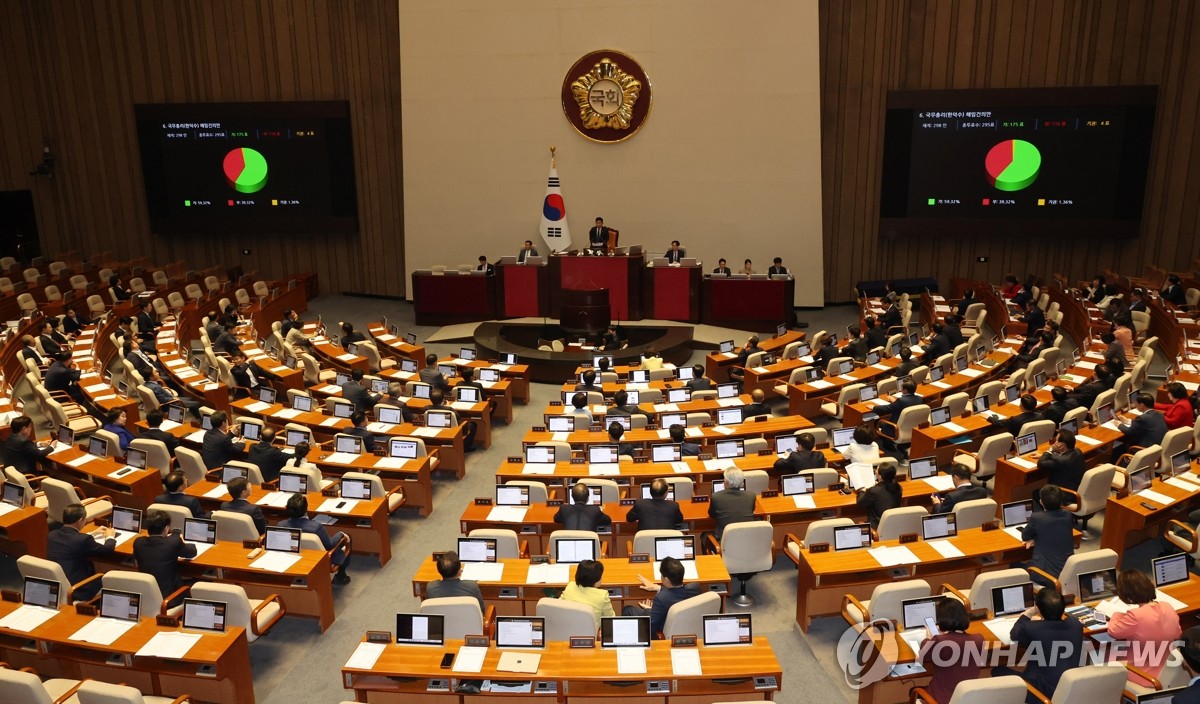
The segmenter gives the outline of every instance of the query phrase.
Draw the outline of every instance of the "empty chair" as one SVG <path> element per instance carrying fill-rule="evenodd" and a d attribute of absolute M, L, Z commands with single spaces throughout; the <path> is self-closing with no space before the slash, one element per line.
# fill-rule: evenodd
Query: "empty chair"
<path fill-rule="evenodd" d="M 834 527 L 854 525 L 854 520 L 846 517 L 818 519 L 809 524 L 805 533 L 803 540 L 789 532 L 785 545 L 785 554 L 798 565 L 801 550 L 806 549 L 811 545 L 820 543 L 832 545 L 833 541 Z"/>
<path fill-rule="evenodd" d="M 848 405 L 856 403 L 859 401 L 861 391 L 865 384 L 859 383 L 853 383 L 843 386 L 839 393 L 836 402 L 821 404 L 820 408 L 821 412 L 836 419 L 842 420 L 844 408 Z"/>
<path fill-rule="evenodd" d="M 177 467 L 185 476 L 189 485 L 194 485 L 205 480 L 208 470 L 199 452 L 184 446 L 178 446 L 176 450 Z"/>
<path fill-rule="evenodd" d="M 829 486 L 840 482 L 841 478 L 836 469 L 830 468 L 819 468 L 815 469 L 801 470 L 798 474 L 812 477 L 813 485 L 815 490 L 825 489 Z"/>
<path fill-rule="evenodd" d="M 985 498 L 966 501 L 958 503 L 953 507 L 952 512 L 955 517 L 956 528 L 960 531 L 972 528 L 977 528 L 990 521 L 994 520 L 997 514 L 997 503 L 992 499 Z"/>
<path fill-rule="evenodd" d="M 59 287 L 55 285 L 48 285 L 43 290 L 43 295 L 48 302 L 54 303 L 63 301 L 63 296 Z"/>
<path fill-rule="evenodd" d="M 265 281 L 256 281 L 253 285 L 253 290 L 256 297 L 265 297 L 270 295 L 270 289 L 268 285 Z"/>
<path fill-rule="evenodd" d="M 385 497 L 388 514 L 394 512 L 404 505 L 406 499 L 402 483 L 390 489 L 385 489 L 382 479 L 378 475 L 359 472 L 348 471 L 341 474 L 344 479 L 368 480 L 371 484 L 371 497 Z M 310 486 L 312 486 L 312 470 L 320 477 L 320 471 L 314 466 L 306 463 L 305 466 L 297 468 L 289 467 L 286 471 L 304 471 L 310 475 Z M 327 480 L 322 478 L 319 483 L 324 487 L 331 486 L 337 480 Z"/>
<path fill-rule="evenodd" d="M 948 702 L 937 702 L 924 687 L 917 687 L 912 693 L 910 701 L 931 704 L 1025 704 L 1027 690 L 1025 680 L 1015 675 L 989 677 L 973 680 L 960 681 Z"/>
<path fill-rule="evenodd" d="M 77 680 L 54 678 L 43 682 L 36 673 L 22 669 L 11 669 L 3 666 L 0 670 L 0 701 L 24 704 L 53 704 L 64 701 L 75 701 L 71 695 L 81 683 Z"/>
<path fill-rule="evenodd" d="M 877 532 L 879 541 L 897 540 L 902 534 L 920 534 L 922 529 L 922 518 L 929 515 L 927 510 L 923 507 L 917 506 L 902 506 L 884 511 L 881 515 Z"/>
<path fill-rule="evenodd" d="M 596 636 L 596 626 L 592 606 L 559 598 L 543 597 L 536 603 L 536 615 L 545 618 L 545 637 L 547 641 L 567 641 L 573 636 Z"/>
<path fill-rule="evenodd" d="M 1002 381 L 990 381 L 981 385 L 975 394 L 975 398 L 981 398 L 986 397 L 990 406 L 995 406 L 999 404 L 1004 385 Z"/>
<path fill-rule="evenodd" d="M 1170 429 L 1165 435 L 1160 444 L 1162 448 L 1159 467 L 1160 471 L 1165 471 L 1171 467 L 1171 459 L 1175 454 L 1189 450 L 1192 445 L 1193 426 Z"/>
<path fill-rule="evenodd" d="M 1091 517 L 1105 508 L 1110 495 L 1111 487 L 1118 472 L 1114 465 L 1105 463 L 1092 468 L 1086 471 L 1081 479 L 1079 489 L 1075 492 L 1065 489 L 1064 507 L 1082 521 L 1082 527 L 1086 531 L 1088 521 Z M 1066 500 L 1073 494 L 1073 500 Z"/>
<path fill-rule="evenodd" d="M 699 427 L 706 423 L 711 422 L 712 418 L 707 412 L 688 412 L 686 415 L 686 427 Z"/>
<path fill-rule="evenodd" d="M 679 502 L 685 502 L 690 501 L 693 495 L 694 483 L 690 477 L 664 477 L 664 480 L 673 488 L 675 500 Z"/>
<path fill-rule="evenodd" d="M 1018 432 L 1018 436 L 1034 433 L 1039 446 L 1048 442 L 1054 435 L 1056 427 L 1052 420 L 1040 420 L 1024 423 Z"/>
<path fill-rule="evenodd" d="M 594 541 L 593 555 L 606 555 L 606 545 L 602 545 L 597 533 L 592 531 L 572 530 L 563 530 L 555 530 L 550 534 L 549 543 L 549 551 L 551 555 L 557 554 L 557 542 L 560 540 L 583 540 L 590 539 Z"/>
<path fill-rule="evenodd" d="M 913 430 L 922 425 L 929 423 L 930 407 L 925 404 L 917 404 L 903 409 L 895 424 L 887 420 L 880 420 L 880 434 L 890 439 L 900 448 L 906 448 L 911 443 Z"/>
<path fill-rule="evenodd" d="M 147 286 L 143 278 L 139 277 L 136 277 L 131 279 L 129 283 L 130 291 L 135 294 L 143 293 L 147 290 Z"/>
<path fill-rule="evenodd" d="M 31 313 L 37 309 L 37 303 L 33 295 L 29 293 L 22 293 L 17 296 L 18 306 L 22 314 L 27 314 Z"/>
<path fill-rule="evenodd" d="M 196 301 L 201 299 L 204 297 L 204 293 L 198 284 L 190 283 L 185 286 L 185 295 L 190 300 Z"/>
<path fill-rule="evenodd" d="M 444 597 L 424 599 L 420 605 L 420 614 L 439 614 L 444 617 L 443 634 L 445 639 L 462 640 L 467 635 L 486 634 L 485 626 L 490 624 L 494 607 L 488 607 L 487 619 L 481 610 L 477 598 L 469 597 Z M 589 619 L 591 615 L 589 607 Z"/>
<path fill-rule="evenodd" d="M 962 416 L 965 412 L 970 401 L 969 395 L 964 392 L 958 392 L 945 397 L 943 401 L 942 407 L 950 409 L 950 416 L 954 418 Z"/>
<path fill-rule="evenodd" d="M 1119 489 L 1126 487 L 1128 475 L 1145 468 L 1150 468 L 1151 472 L 1155 472 L 1158 468 L 1162 452 L 1158 444 L 1139 449 L 1136 453 L 1123 455 L 1118 461 L 1119 471 L 1114 475 L 1112 488 Z"/>
<path fill-rule="evenodd" d="M 90 523 L 111 513 L 113 506 L 112 500 L 108 496 L 88 498 L 83 498 L 74 486 L 61 480 L 46 476 L 41 482 L 41 489 L 45 494 L 48 505 L 48 515 L 55 520 L 59 520 L 67 506 L 78 503 L 83 505 L 86 511 L 85 522 Z"/>
<path fill-rule="evenodd" d="M 1078 667 L 1068 670 L 1063 674 L 1051 699 L 1051 704 L 1077 704 L 1081 702 L 1118 702 L 1126 685 L 1127 677 L 1126 669 L 1117 663 Z M 997 678 L 992 678 L 984 681 L 989 682 Z M 1045 693 L 1039 693 L 1045 699 Z"/>
<path fill-rule="evenodd" d="M 182 614 L 182 603 L 174 607 L 168 606 L 171 601 L 186 594 L 190 587 L 184 586 L 169 595 L 163 595 L 154 576 L 145 573 L 125 570 L 111 570 L 104 573 L 102 579 L 103 588 L 136 593 L 140 595 L 140 605 L 141 613 L 147 616 L 160 614 L 173 616 Z"/>
<path fill-rule="evenodd" d="M 760 494 L 769 489 L 769 474 L 764 470 L 746 470 L 743 472 L 744 482 L 744 489 L 747 493 L 754 494 Z M 746 455 L 750 454 L 748 449 Z"/>
<path fill-rule="evenodd" d="M 11 466 L 6 466 L 3 470 L 5 481 L 13 482 L 23 489 L 23 505 L 28 506 L 34 506 L 38 508 L 49 508 L 49 503 L 44 493 L 34 489 L 33 482 L 41 482 L 44 477 L 27 477 Z"/>
<path fill-rule="evenodd" d="M 544 441 L 536 443 L 536 446 L 543 447 L 553 447 L 555 451 L 555 462 L 566 462 L 570 461 L 572 453 L 571 445 L 567 442 L 563 441 Z"/>
<path fill-rule="evenodd" d="M 669 639 L 676 635 L 699 635 L 703 633 L 703 616 L 721 613 L 722 605 L 720 595 L 714 592 L 705 592 L 679 602 L 671 606 L 667 613 L 663 629 L 663 637 Z"/>
<path fill-rule="evenodd" d="M 531 504 L 536 503 L 540 503 L 545 504 L 548 500 L 548 490 L 546 484 L 542 482 L 530 480 L 509 480 L 505 482 L 505 486 L 525 486 L 529 487 L 529 500 Z"/>
<path fill-rule="evenodd" d="M 960 590 L 947 585 L 943 592 L 959 599 L 969 610 L 980 609 L 986 609 L 991 611 L 993 607 L 992 592 L 994 588 L 1026 583 L 1030 581 L 1030 576 L 1026 570 L 1019 568 L 1008 569 L 984 572 L 975 577 L 970 588 Z"/>
<path fill-rule="evenodd" d="M 226 603 L 226 626 L 240 627 L 244 628 L 249 642 L 254 642 L 259 637 L 266 634 L 287 612 L 277 594 L 270 594 L 264 599 L 250 599 L 241 585 L 207 582 L 196 582 L 191 589 L 191 596 L 196 599 L 218 601 Z"/>
<path fill-rule="evenodd" d="M 476 538 L 496 539 L 496 554 L 498 559 L 515 559 L 528 557 L 528 543 L 520 541 L 517 532 L 510 529 L 488 528 L 478 528 L 470 531 L 469 537 Z"/>
<path fill-rule="evenodd" d="M 877 619 L 886 619 L 902 624 L 902 602 L 907 599 L 926 597 L 931 596 L 931 588 L 928 582 L 922 579 L 913 579 L 900 582 L 881 584 L 875 587 L 869 600 L 861 601 L 848 593 L 843 599 L 841 614 L 849 625 L 861 625 Z"/>
<path fill-rule="evenodd" d="M 212 517 L 217 523 L 217 540 L 222 541 L 231 541 L 235 542 L 250 541 L 257 541 L 261 538 L 252 518 L 248 514 L 223 510 L 212 511 Z"/>
<path fill-rule="evenodd" d="M 80 590 L 84 587 L 98 581 L 102 578 L 102 574 L 97 573 L 75 584 L 69 582 L 61 565 L 51 560 L 30 555 L 22 555 L 16 559 L 19 573 L 22 578 L 29 577 L 34 577 L 55 582 L 59 584 L 60 605 L 67 605 L 76 603 L 75 592 Z"/>
<path fill-rule="evenodd" d="M 721 556 L 728 572 L 740 581 L 740 589 L 738 594 L 732 602 L 740 607 L 751 607 L 755 602 L 747 593 L 747 584 L 754 575 L 771 569 L 774 561 L 773 529 L 770 523 L 763 521 L 751 521 L 731 524 L 725 527 L 717 551 Z"/>
<path fill-rule="evenodd" d="M 86 304 L 90 315 L 93 317 L 97 317 L 102 315 L 106 312 L 107 308 L 101 296 L 93 294 L 88 296 L 86 300 Z"/>
<path fill-rule="evenodd" d="M 648 529 L 636 531 L 633 541 L 627 541 L 627 549 L 630 554 L 654 554 L 655 539 L 661 537 L 677 537 L 685 535 L 682 531 L 671 529 Z"/>
<path fill-rule="evenodd" d="M 953 457 L 953 462 L 967 466 L 975 476 L 986 483 L 986 479 L 994 475 L 996 471 L 996 463 L 1011 449 L 1014 439 L 1010 433 L 1000 433 L 986 437 L 983 441 L 978 452 L 974 453 L 959 450 Z"/>
<path fill-rule="evenodd" d="M 172 704 L 191 700 L 186 694 L 179 697 L 168 697 L 144 695 L 136 688 L 124 685 L 113 684 L 92 680 L 82 682 L 76 692 L 79 704 Z"/>
<path fill-rule="evenodd" d="M 86 276 L 78 274 L 71 276 L 69 280 L 72 290 L 81 293 L 87 291 L 89 284 Z"/>

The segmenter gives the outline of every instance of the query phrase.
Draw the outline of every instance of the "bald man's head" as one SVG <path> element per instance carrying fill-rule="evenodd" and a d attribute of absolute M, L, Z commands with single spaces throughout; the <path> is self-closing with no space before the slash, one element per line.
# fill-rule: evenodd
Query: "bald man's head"
<path fill-rule="evenodd" d="M 751 395 L 753 402 L 758 403 L 763 403 L 765 400 L 765 394 L 762 389 L 755 389 Z"/>

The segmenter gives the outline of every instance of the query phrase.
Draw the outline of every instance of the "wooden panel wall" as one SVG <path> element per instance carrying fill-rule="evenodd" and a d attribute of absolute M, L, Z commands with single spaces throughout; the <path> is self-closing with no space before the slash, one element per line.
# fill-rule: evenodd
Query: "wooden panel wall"
<path fill-rule="evenodd" d="M 878 0 L 868 2 L 821 0 L 823 169 L 827 301 L 848 301 L 858 280 L 933 275 L 945 287 L 952 275 L 999 281 L 1007 273 L 1048 275 L 1055 271 L 1083 279 L 1105 268 L 1138 273 L 1150 262 L 1180 271 L 1200 253 L 1200 108 L 1200 5 L 1189 0 Z M 1037 87 L 1159 84 L 1160 97 L 1141 238 L 1115 242 L 1076 238 L 1022 238 L 1004 242 L 981 241 L 965 231 L 961 237 L 885 239 L 879 235 L 878 214 L 886 93 L 890 90 Z M 989 256 L 987 264 L 976 263 L 975 256 Z"/>
<path fill-rule="evenodd" d="M 21 0 L 0 3 L 0 176 L 0 190 L 33 188 L 43 251 L 111 251 L 120 258 L 146 255 L 159 262 L 186 259 L 197 267 L 235 263 L 268 276 L 315 270 L 325 291 L 351 291 L 404 296 L 398 4 L 372 0 Z M 360 227 L 358 236 L 192 235 L 159 236 L 149 232 L 132 108 L 134 103 L 278 100 L 349 100 L 355 149 Z M 30 177 L 27 172 L 41 160 L 42 144 L 50 144 L 59 160 L 54 180 Z"/>

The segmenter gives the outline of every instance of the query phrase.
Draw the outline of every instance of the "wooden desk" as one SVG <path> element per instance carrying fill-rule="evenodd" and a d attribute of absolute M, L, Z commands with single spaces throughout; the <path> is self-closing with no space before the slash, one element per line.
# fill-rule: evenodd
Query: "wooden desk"
<path fill-rule="evenodd" d="M 424 345 L 413 345 L 408 343 L 404 337 L 393 335 L 383 323 L 369 323 L 368 332 L 383 357 L 396 359 L 405 358 L 413 360 L 416 364 L 418 370 L 424 368 L 425 364 L 426 351 Z"/>
<path fill-rule="evenodd" d="M 785 280 L 763 279 L 735 279 L 719 277 L 706 277 L 701 285 L 702 303 L 702 321 L 709 325 L 746 329 L 793 322 L 795 280 L 790 276 Z"/>
<path fill-rule="evenodd" d="M 555 694 L 501 695 L 504 701 L 519 704 L 553 701 L 582 704 L 613 704 L 630 701 L 663 704 L 669 701 L 695 704 L 736 700 L 770 700 L 782 687 L 782 670 L 766 637 L 756 637 L 751 646 L 698 647 L 703 675 L 695 676 L 674 675 L 668 641 L 653 641 L 646 653 L 646 674 L 617 675 L 617 655 L 613 649 L 568 649 L 565 642 L 549 642 L 542 652 L 537 673 L 530 676 L 497 670 L 502 650 L 490 647 L 480 673 L 460 674 L 439 667 L 443 652 L 457 652 L 463 641 L 447 641 L 444 648 L 388 644 L 373 667 L 366 669 L 342 668 L 342 681 L 358 700 L 391 704 L 460 702 L 483 702 L 489 694 L 465 695 L 453 691 L 461 680 L 533 681 L 535 685 L 552 684 Z M 669 693 L 648 694 L 643 683 L 648 680 L 669 682 Z M 774 676 L 776 686 L 757 690 L 755 676 Z M 442 692 L 428 692 L 429 681 L 449 679 L 449 688 Z"/>
<path fill-rule="evenodd" d="M 449 324 L 495 319 L 495 277 L 481 274 L 460 274 L 455 270 L 447 270 L 443 273 L 434 273 L 426 271 L 417 271 L 412 273 L 412 294 L 416 324 L 437 326 Z"/>
<path fill-rule="evenodd" d="M 643 286 L 647 303 L 649 317 L 660 320 L 672 320 L 696 323 L 700 318 L 701 267 L 697 265 L 687 266 L 648 266 L 643 269 Z"/>
<path fill-rule="evenodd" d="M 1165 506 L 1133 494 L 1120 498 L 1111 495 L 1106 504 L 1103 530 L 1101 538 L 1101 547 L 1114 549 L 1119 555 L 1123 555 L 1125 550 L 1145 540 L 1154 539 L 1161 535 L 1165 524 L 1168 520 L 1177 519 L 1186 523 L 1188 510 L 1196 506 L 1200 488 L 1189 490 L 1167 483 L 1156 477 L 1152 483 L 1151 490 L 1170 498 L 1172 502 Z M 1188 476 L 1200 480 L 1196 473 L 1198 464 L 1193 460 Z M 1148 509 L 1143 503 L 1155 507 Z"/>
<path fill-rule="evenodd" d="M 13 668 L 32 667 L 44 678 L 92 679 L 113 683 L 123 683 L 155 695 L 173 697 L 187 693 L 195 700 L 236 704 L 253 704 L 255 698 L 247 639 L 243 628 L 231 627 L 223 634 L 207 634 L 180 660 L 135 655 L 137 651 L 158 633 L 179 630 L 157 626 L 153 617 L 145 618 L 109 646 L 70 640 L 70 636 L 93 618 L 77 615 L 73 607 L 68 607 L 30 633 L 0 628 L 0 657 Z M 18 608 L 19 604 L 4 602 L 0 604 L 0 617 Z M 200 674 L 199 669 L 206 666 L 216 669 L 211 675 Z M 25 647 L 32 639 L 34 648 Z"/>
<path fill-rule="evenodd" d="M 737 352 L 724 353 L 716 352 L 707 354 L 705 360 L 705 375 L 716 383 L 729 381 L 728 372 L 730 368 L 736 366 Z M 774 354 L 780 354 L 789 343 L 801 341 L 805 338 L 805 332 L 790 330 L 782 336 L 774 337 L 760 341 L 759 347 L 763 351 Z"/>
<path fill-rule="evenodd" d="M 1042 443 L 1034 454 L 1015 458 L 1004 458 L 997 461 L 993 485 L 993 497 L 999 505 L 1009 502 L 1031 498 L 1036 490 L 1046 483 L 1048 474 L 1036 467 L 1037 458 L 1048 450 L 1050 443 Z M 1082 450 L 1087 468 L 1106 462 L 1110 459 L 1112 443 L 1122 435 L 1119 431 L 1102 427 L 1086 428 L 1077 436 L 1076 448 Z M 1080 439 L 1081 436 L 1098 442 L 1095 445 Z"/>
<path fill-rule="evenodd" d="M 47 553 L 48 525 L 46 509 L 27 506 L 9 512 L 0 516 L 0 552 L 16 557 L 27 554 L 44 558 Z"/>
<path fill-rule="evenodd" d="M 856 383 L 865 384 L 874 383 L 885 377 L 891 376 L 900 362 L 899 357 L 890 357 L 872 365 L 858 367 L 846 374 L 827 376 L 814 382 L 807 382 L 799 384 L 788 384 L 789 414 L 815 418 L 823 415 L 820 407 L 822 403 L 836 401 L 842 389 L 847 385 Z"/>
<path fill-rule="evenodd" d="M 87 497 L 109 495 L 116 505 L 134 508 L 145 509 L 163 490 L 159 471 L 153 468 L 130 471 L 119 477 L 109 476 L 125 468 L 124 464 L 111 458 L 94 458 L 77 466 L 69 464 L 91 455 L 73 446 L 67 449 L 55 452 L 43 459 L 42 464 L 50 475 L 73 484 Z"/>
<path fill-rule="evenodd" d="M 352 554 L 372 555 L 378 558 L 381 567 L 391 560 L 390 526 L 388 522 L 387 501 L 386 497 L 374 497 L 369 500 L 358 501 L 349 511 L 341 512 L 318 510 L 329 497 L 310 490 L 307 494 L 309 515 L 325 515 L 338 519 L 336 523 L 325 527 L 329 534 L 342 531 L 348 534 L 352 541 Z M 185 493 L 199 499 L 208 511 L 216 510 L 222 502 L 231 499 L 227 491 L 217 498 L 208 495 L 218 487 L 224 489 L 224 485 L 207 480 L 187 487 Z M 271 524 L 287 517 L 286 509 L 274 507 L 260 503 L 271 491 L 260 485 L 250 485 L 249 501 L 260 506 Z"/>
<path fill-rule="evenodd" d="M 546 596 L 556 596 L 566 584 L 531 584 L 527 582 L 527 573 L 531 562 L 527 559 L 505 559 L 499 561 L 505 564 L 503 580 L 479 583 L 486 604 L 495 606 L 498 614 L 513 615 L 535 615 L 537 601 Z M 624 605 L 630 605 L 653 597 L 652 593 L 641 589 L 637 576 L 641 575 L 649 579 L 653 579 L 653 565 L 649 563 L 631 563 L 625 558 L 603 558 L 604 570 L 603 587 L 609 590 L 615 611 L 620 613 Z M 719 555 L 699 555 L 696 560 L 698 579 L 688 582 L 698 584 L 703 591 L 713 591 L 723 595 L 729 594 L 730 576 Z M 432 557 L 427 557 L 418 569 L 412 580 L 414 596 L 424 599 L 428 583 L 441 579 Z M 569 579 L 573 581 L 575 566 L 571 564 Z"/>
<path fill-rule="evenodd" d="M 608 289 L 612 319 L 617 320 L 639 320 L 643 318 L 644 300 L 642 285 L 643 255 L 588 256 L 584 257 L 554 254 L 548 258 L 549 272 L 549 309 L 552 315 L 557 316 L 563 303 L 565 290 L 581 290 Z M 459 291 L 455 295 L 462 297 L 465 292 Z"/>
<path fill-rule="evenodd" d="M 225 411 L 229 411 L 229 390 L 224 384 L 212 382 L 188 365 L 189 348 L 187 342 L 181 342 L 180 332 L 194 323 L 197 327 L 201 316 L 193 301 L 188 304 L 193 308 L 182 311 L 175 321 L 166 322 L 161 325 L 155 340 L 155 347 L 160 364 L 179 387 L 208 407 Z"/>
<path fill-rule="evenodd" d="M 724 439 L 759 437 L 769 439 L 777 435 L 793 433 L 797 431 L 814 427 L 813 422 L 801 417 L 786 417 L 774 416 L 764 421 L 742 423 L 728 428 L 733 431 L 727 434 L 715 430 L 716 426 L 694 428 L 701 431 L 700 435 L 689 437 L 692 442 L 711 443 Z M 584 446 L 610 443 L 607 431 L 578 430 L 568 434 L 566 441 L 575 446 Z M 658 430 L 634 429 L 623 433 L 622 442 L 642 446 L 668 441 Z M 531 444 L 554 440 L 554 434 L 547 431 L 531 431 L 524 435 L 523 444 Z"/>
<path fill-rule="evenodd" d="M 521 364 L 507 365 L 495 361 L 475 360 L 471 361 L 463 360 L 453 356 L 439 357 L 438 364 L 454 364 L 460 368 L 469 366 L 475 370 L 475 377 L 478 382 L 478 370 L 483 369 L 493 369 L 499 372 L 502 380 L 508 381 L 512 387 L 513 396 L 520 400 L 522 404 L 528 404 L 530 400 L 530 378 L 529 365 Z M 490 387 L 485 386 L 485 390 Z"/>

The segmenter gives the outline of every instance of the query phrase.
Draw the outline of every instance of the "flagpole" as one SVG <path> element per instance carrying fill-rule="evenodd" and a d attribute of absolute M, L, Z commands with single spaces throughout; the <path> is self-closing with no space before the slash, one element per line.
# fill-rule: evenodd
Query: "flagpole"
<path fill-rule="evenodd" d="M 550 149 L 552 159 L 551 168 L 556 168 L 556 146 L 551 144 Z"/>

